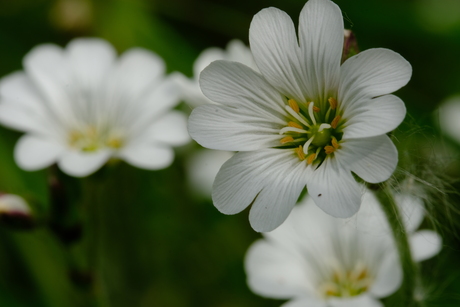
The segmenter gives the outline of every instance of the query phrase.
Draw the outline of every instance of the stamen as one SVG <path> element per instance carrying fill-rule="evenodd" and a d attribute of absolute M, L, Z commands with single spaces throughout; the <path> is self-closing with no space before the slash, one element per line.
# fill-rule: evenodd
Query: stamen
<path fill-rule="evenodd" d="M 289 99 L 288 102 L 289 106 L 297 113 L 301 112 L 300 111 L 300 109 L 297 103 L 294 99 Z"/>
<path fill-rule="evenodd" d="M 318 131 L 319 132 L 323 131 L 322 130 L 331 128 L 331 125 L 324 123 L 320 125 Z"/>
<path fill-rule="evenodd" d="M 289 106 L 285 106 L 285 108 L 288 112 L 291 115 L 300 122 L 304 125 L 308 127 L 311 127 L 310 124 L 309 124 L 298 114 Z"/>
<path fill-rule="evenodd" d="M 309 165 L 313 163 L 313 162 L 316 158 L 316 154 L 314 153 L 313 153 L 309 155 L 307 159 L 307 164 L 309 164 Z"/>
<path fill-rule="evenodd" d="M 285 127 L 281 129 L 280 130 L 279 134 L 281 135 L 287 132 L 305 133 L 309 133 L 307 131 L 303 129 L 299 129 L 294 127 L 288 127 L 290 126 L 286 127 Z"/>
<path fill-rule="evenodd" d="M 302 146 L 300 144 L 299 147 L 295 149 L 295 151 L 301 161 L 305 160 L 305 157 Z"/>
<path fill-rule="evenodd" d="M 340 115 L 337 115 L 333 120 L 331 123 L 331 127 L 334 129 L 336 129 L 339 121 L 340 121 L 341 118 Z"/>
<path fill-rule="evenodd" d="M 335 98 L 331 97 L 328 100 L 328 101 L 330 104 L 330 106 L 332 110 L 335 110 L 337 106 L 337 100 Z"/>
<path fill-rule="evenodd" d="M 304 144 L 303 151 L 306 154 L 308 154 L 308 150 L 310 145 L 314 139 L 316 137 L 314 136 L 313 136 Z"/>
<path fill-rule="evenodd" d="M 329 145 L 324 147 L 325 151 L 326 154 L 330 154 L 334 152 L 335 152 L 336 149 L 332 146 Z"/>
<path fill-rule="evenodd" d="M 295 139 L 291 136 L 287 136 L 283 138 L 280 141 L 281 144 L 290 143 L 288 142 L 293 142 L 294 140 Z"/>
<path fill-rule="evenodd" d="M 308 109 L 310 117 L 314 125 L 318 124 L 316 122 L 316 121 L 313 111 L 314 103 L 312 102 L 308 105 Z"/>
<path fill-rule="evenodd" d="M 299 129 L 303 129 L 304 127 L 299 124 L 292 121 L 290 121 L 289 123 L 288 121 L 288 126 L 290 127 L 294 127 Z"/>
<path fill-rule="evenodd" d="M 332 137 L 332 145 L 335 149 L 339 149 L 340 147 L 340 145 L 335 137 Z"/>

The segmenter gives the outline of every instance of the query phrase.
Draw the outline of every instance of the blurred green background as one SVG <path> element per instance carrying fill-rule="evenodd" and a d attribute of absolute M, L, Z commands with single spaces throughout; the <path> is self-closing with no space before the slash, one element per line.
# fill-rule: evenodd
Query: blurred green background
<path fill-rule="evenodd" d="M 174 164 L 166 169 L 154 172 L 137 169 L 123 163 L 107 169 L 81 182 L 55 171 L 24 172 L 15 165 L 12 155 L 14 145 L 20 134 L 0 127 L 0 191 L 20 194 L 30 201 L 39 224 L 33 231 L 12 229 L 0 224 L 0 306 L 16 307 L 29 306 L 59 307 L 92 306 L 90 277 L 96 273 L 104 275 L 104 283 L 96 285 L 96 292 L 103 298 L 100 306 L 148 306 L 175 307 L 198 306 L 234 307 L 279 306 L 282 302 L 258 297 L 247 289 L 242 258 L 250 244 L 260 236 L 249 227 L 247 211 L 234 216 L 221 215 L 213 206 L 210 200 L 195 195 L 186 184 L 185 159 L 199 147 L 195 143 L 179 149 Z M 248 30 L 252 16 L 264 7 L 274 6 L 286 11 L 296 22 L 305 0 L 269 0 L 265 1 L 225 0 L 220 1 L 188 0 L 149 1 L 145 0 L 0 0 L 0 77 L 22 68 L 21 59 L 34 45 L 51 42 L 64 46 L 73 38 L 81 36 L 95 36 L 107 39 L 121 52 L 131 47 L 141 46 L 156 52 L 166 60 L 169 72 L 179 71 L 191 77 L 193 62 L 203 49 L 213 46 L 224 47 L 229 40 L 237 37 L 248 44 Z M 335 0 L 343 12 L 346 27 L 355 32 L 361 50 L 377 47 L 389 48 L 402 54 L 413 66 L 413 77 L 409 84 L 397 93 L 406 103 L 409 114 L 407 122 L 398 131 L 400 144 L 410 136 L 411 141 L 399 146 L 409 152 L 401 161 L 409 163 L 420 155 L 420 146 L 428 150 L 426 161 L 435 162 L 437 172 L 458 178 L 458 146 L 449 140 L 439 141 L 434 119 L 437 106 L 445 99 L 460 92 L 460 0 Z M 442 215 L 433 213 L 438 225 L 450 225 L 439 228 L 444 237 L 444 248 L 439 256 L 424 263 L 427 306 L 460 306 L 460 246 L 456 233 L 459 228 Z M 97 218 L 98 237 L 70 243 L 58 239 L 53 230 L 77 228 L 88 207 Z M 54 174 L 66 187 L 68 211 L 52 209 L 48 184 L 50 174 Z M 85 262 L 84 245 L 88 240 L 93 242 L 101 272 L 95 273 L 87 270 L 91 265 Z M 452 191 L 459 185 L 454 181 Z"/>

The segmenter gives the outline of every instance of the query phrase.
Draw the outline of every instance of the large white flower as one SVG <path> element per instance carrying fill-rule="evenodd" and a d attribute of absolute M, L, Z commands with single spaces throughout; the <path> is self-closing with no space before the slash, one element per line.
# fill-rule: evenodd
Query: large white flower
<path fill-rule="evenodd" d="M 329 0 L 309 0 L 300 14 L 298 42 L 293 22 L 287 14 L 275 8 L 264 9 L 254 16 L 250 29 L 250 44 L 253 55 L 261 74 L 237 62 L 215 61 L 202 72 L 200 82 L 204 95 L 219 104 L 200 106 L 193 111 L 189 120 L 189 133 L 198 143 L 211 149 L 240 151 L 223 165 L 214 182 L 213 202 L 222 213 L 235 214 L 252 204 L 249 220 L 256 231 L 270 231 L 286 220 L 305 184 L 316 204 L 326 212 L 336 217 L 349 217 L 358 211 L 361 201 L 361 188 L 352 175 L 351 171 L 367 182 L 376 183 L 388 179 L 396 167 L 398 158 L 395 146 L 385 134 L 398 126 L 405 117 L 405 106 L 399 98 L 388 94 L 407 84 L 412 72 L 410 64 L 395 52 L 385 49 L 373 49 L 362 52 L 340 65 L 344 35 L 343 19 L 339 7 Z"/>
<path fill-rule="evenodd" d="M 265 238 L 255 242 L 248 251 L 245 262 L 249 287 L 256 293 L 266 297 L 290 300 L 283 307 L 379 307 L 383 306 L 378 299 L 390 295 L 400 287 L 402 280 L 402 273 L 397 250 L 388 223 L 374 195 L 369 192 L 364 195 L 361 210 L 351 219 L 336 219 L 319 210 L 310 198 L 295 207 L 285 223 L 271 233 L 264 233 Z M 441 237 L 433 231 L 427 230 L 416 231 L 425 215 L 419 199 L 406 195 L 398 196 L 397 202 L 400 206 L 409 238 L 414 260 L 419 261 L 427 259 L 438 253 L 441 247 Z"/>
<path fill-rule="evenodd" d="M 98 39 L 75 39 L 64 49 L 51 44 L 37 46 L 27 54 L 24 60 L 24 72 L 16 72 L 2 79 L 0 83 L 0 123 L 27 133 L 20 138 L 15 148 L 15 159 L 19 166 L 26 170 L 38 170 L 57 162 L 60 168 L 69 175 L 78 176 L 85 176 L 99 169 L 111 157 L 120 158 L 137 167 L 148 169 L 158 169 L 166 167 L 173 161 L 174 153 L 170 147 L 185 144 L 189 139 L 186 129 L 186 120 L 183 114 L 169 110 L 179 102 L 177 86 L 172 78 L 164 76 L 165 64 L 161 58 L 147 50 L 136 48 L 127 51 L 118 60 L 114 48 L 105 41 Z"/>

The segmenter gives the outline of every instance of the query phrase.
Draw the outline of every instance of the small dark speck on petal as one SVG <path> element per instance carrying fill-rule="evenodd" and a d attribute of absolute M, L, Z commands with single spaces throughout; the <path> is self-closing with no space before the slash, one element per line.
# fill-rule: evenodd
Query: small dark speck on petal
<path fill-rule="evenodd" d="M 321 197 L 322 195 L 323 194 L 318 194 L 318 197 Z"/>

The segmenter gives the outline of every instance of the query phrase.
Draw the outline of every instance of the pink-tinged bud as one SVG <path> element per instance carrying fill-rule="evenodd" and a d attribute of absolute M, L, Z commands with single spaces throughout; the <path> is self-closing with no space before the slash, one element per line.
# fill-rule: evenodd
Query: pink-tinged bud
<path fill-rule="evenodd" d="M 25 200 L 21 197 L 17 195 L 11 194 L 0 194 L 0 221 L 5 224 L 11 227 L 19 229 L 29 229 L 33 227 L 35 223 L 29 206 Z"/>
<path fill-rule="evenodd" d="M 359 53 L 359 50 L 357 41 L 356 37 L 352 31 L 345 28 L 344 33 L 344 41 L 342 57 L 342 63 L 346 61 L 349 58 Z"/>

